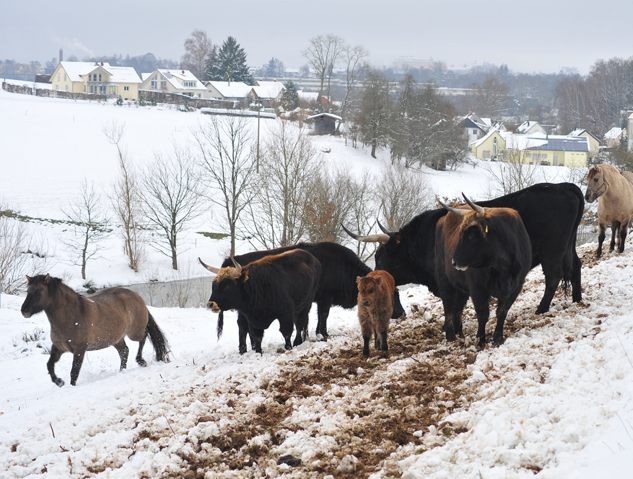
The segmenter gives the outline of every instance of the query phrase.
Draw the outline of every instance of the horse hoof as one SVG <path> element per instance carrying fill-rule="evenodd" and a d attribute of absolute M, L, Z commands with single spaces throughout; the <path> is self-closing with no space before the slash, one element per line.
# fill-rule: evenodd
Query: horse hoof
<path fill-rule="evenodd" d="M 59 387 L 61 387 L 65 385 L 65 382 L 60 378 L 56 378 L 58 379 L 53 380 L 54 384 L 55 384 Z"/>
<path fill-rule="evenodd" d="M 479 349 L 482 350 L 485 348 L 486 344 L 485 338 L 477 338 L 475 342 L 475 346 Z"/>
<path fill-rule="evenodd" d="M 498 346 L 502 345 L 505 341 L 505 339 L 504 337 L 500 337 L 500 338 L 495 337 L 494 340 L 493 339 L 495 345 Z"/>
<path fill-rule="evenodd" d="M 143 359 L 137 359 L 137 363 L 142 367 L 146 367 L 147 366 L 147 362 Z"/>

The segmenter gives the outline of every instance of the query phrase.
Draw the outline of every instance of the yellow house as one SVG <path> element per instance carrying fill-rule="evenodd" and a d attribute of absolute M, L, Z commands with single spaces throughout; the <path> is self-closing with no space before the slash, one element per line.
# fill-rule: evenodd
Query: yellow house
<path fill-rule="evenodd" d="M 116 98 L 120 97 L 125 100 L 137 100 L 139 87 L 141 80 L 133 67 L 112 67 L 108 63 L 84 62 L 59 62 L 51 77 L 52 89 L 56 91 L 65 91 L 79 93 L 98 94 Z"/>
<path fill-rule="evenodd" d="M 589 138 L 585 136 L 539 135 L 530 136 L 492 130 L 488 134 L 472 144 L 472 155 L 481 160 L 494 160 L 519 162 L 525 164 L 577 167 L 587 167 L 590 150 Z"/>
<path fill-rule="evenodd" d="M 189 70 L 176 70 L 158 69 L 151 73 L 142 73 L 143 81 L 139 89 L 143 91 L 149 91 L 173 93 L 178 93 L 192 97 L 206 98 L 208 90 Z"/>
<path fill-rule="evenodd" d="M 589 157 L 592 158 L 598 155 L 601 142 L 598 138 L 586 130 L 584 129 L 577 129 L 573 131 L 567 136 L 579 136 L 585 137 L 588 139 L 590 147 Z"/>

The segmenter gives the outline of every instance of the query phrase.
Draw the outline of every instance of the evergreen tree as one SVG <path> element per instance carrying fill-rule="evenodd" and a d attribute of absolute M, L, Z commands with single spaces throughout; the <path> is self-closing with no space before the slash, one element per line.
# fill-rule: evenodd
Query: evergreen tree
<path fill-rule="evenodd" d="M 206 79 L 214 81 L 241 81 L 249 85 L 253 85 L 255 83 L 246 62 L 246 54 L 243 48 L 241 48 L 234 37 L 229 36 L 219 50 L 217 55 L 207 64 Z"/>
<path fill-rule="evenodd" d="M 290 80 L 284 85 L 285 91 L 282 97 L 282 104 L 283 108 L 287 111 L 293 110 L 297 108 L 299 102 L 299 98 L 296 86 L 292 80 Z"/>

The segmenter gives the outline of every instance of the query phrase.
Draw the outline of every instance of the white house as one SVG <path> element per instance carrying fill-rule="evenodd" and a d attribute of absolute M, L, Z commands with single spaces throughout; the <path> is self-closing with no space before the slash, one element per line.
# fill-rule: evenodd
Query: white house
<path fill-rule="evenodd" d="M 252 92 L 253 87 L 248 85 L 243 82 L 210 81 L 209 81 L 204 83 L 207 90 L 207 97 L 216 99 L 234 101 L 244 101 Z"/>
<path fill-rule="evenodd" d="M 277 102 L 281 101 L 285 88 L 282 82 L 274 81 L 259 81 L 257 85 L 252 88 L 255 98 L 260 101 Z"/>
<path fill-rule="evenodd" d="M 153 72 L 142 74 L 143 82 L 140 87 L 140 90 L 158 92 L 178 93 L 192 97 L 198 97 L 202 98 L 207 97 L 207 88 L 188 70 L 178 70 L 158 69 Z"/>
<path fill-rule="evenodd" d="M 534 121 L 527 120 L 518 127 L 516 132 L 519 134 L 531 135 L 536 133 L 540 133 L 544 135 L 548 133 L 538 122 Z"/>

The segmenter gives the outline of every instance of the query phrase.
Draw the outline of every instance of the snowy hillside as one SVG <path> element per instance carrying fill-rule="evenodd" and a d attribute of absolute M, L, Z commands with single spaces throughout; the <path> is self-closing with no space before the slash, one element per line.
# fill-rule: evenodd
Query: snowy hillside
<path fill-rule="evenodd" d="M 362 359 L 360 330 L 355 310 L 332 309 L 328 323 L 331 338 L 326 342 L 315 340 L 315 307 L 310 317 L 310 341 L 286 353 L 276 322 L 265 334 L 262 354 L 238 355 L 235 315 L 228 312 L 222 339 L 215 339 L 215 315 L 205 309 L 150 308 L 170 343 L 172 360 L 168 365 L 150 360 L 151 346 L 145 347 L 146 369 L 129 360 L 127 371 L 118 372 L 119 357 L 114 348 L 87 353 L 77 386 L 55 387 L 46 370 L 49 325 L 44 313 L 25 320 L 19 312 L 24 296 L 1 296 L 0 321 L 0 477 L 138 478 L 143 477 L 245 477 L 562 478 L 629 477 L 633 435 L 633 254 L 629 243 L 624 253 L 594 261 L 595 243 L 578 249 L 583 263 L 583 302 L 575 305 L 559 291 L 549 314 L 534 315 L 544 289 L 540 267 L 532 271 L 506 322 L 506 344 L 479 351 L 473 346 L 476 324 L 470 302 L 465 313 L 465 340 L 448 345 L 442 337 L 442 303 L 423 287 L 411 287 L 400 292 L 408 318 L 391 324 L 389 354 Z M 152 161 L 154 152 L 171 147 L 173 141 L 188 143 L 192 129 L 207 117 L 161 108 L 136 108 L 14 95 L 0 90 L 0 196 L 32 218 L 62 219 L 61 210 L 84 177 L 107 190 L 116 172 L 116 151 L 101 131 L 110 122 L 125 123 L 127 152 L 139 164 Z M 473 198 L 484 197 L 490 189 L 487 171 L 480 164 L 451 172 L 428 172 L 435 195 L 455 198 L 463 191 Z M 189 263 L 191 275 L 209 274 L 193 264 L 198 255 L 217 265 L 225 253 L 228 243 L 199 236 L 196 231 L 214 231 L 212 216 L 204 216 L 186 232 L 182 264 Z M 117 238 L 110 238 L 107 251 L 88 266 L 89 276 L 99 285 L 143 282 L 146 275 L 128 270 Z M 80 287 L 79 269 L 69 263 L 58 238 L 69 233 L 63 225 L 42 221 L 30 224 L 32 234 L 45 240 L 51 253 L 50 272 Z M 379 168 L 388 158 L 371 159 L 366 150 L 350 148 L 339 138 L 314 138 L 315 145 L 329 162 L 344 162 L 355 171 Z M 165 279 L 171 275 L 169 260 L 157 254 L 151 257 L 147 269 Z M 72 357 L 66 353 L 57 364 L 56 373 L 68 383 Z M 568 180 L 566 168 L 544 168 L 547 181 Z M 129 340 L 132 355 L 138 346 Z"/>

